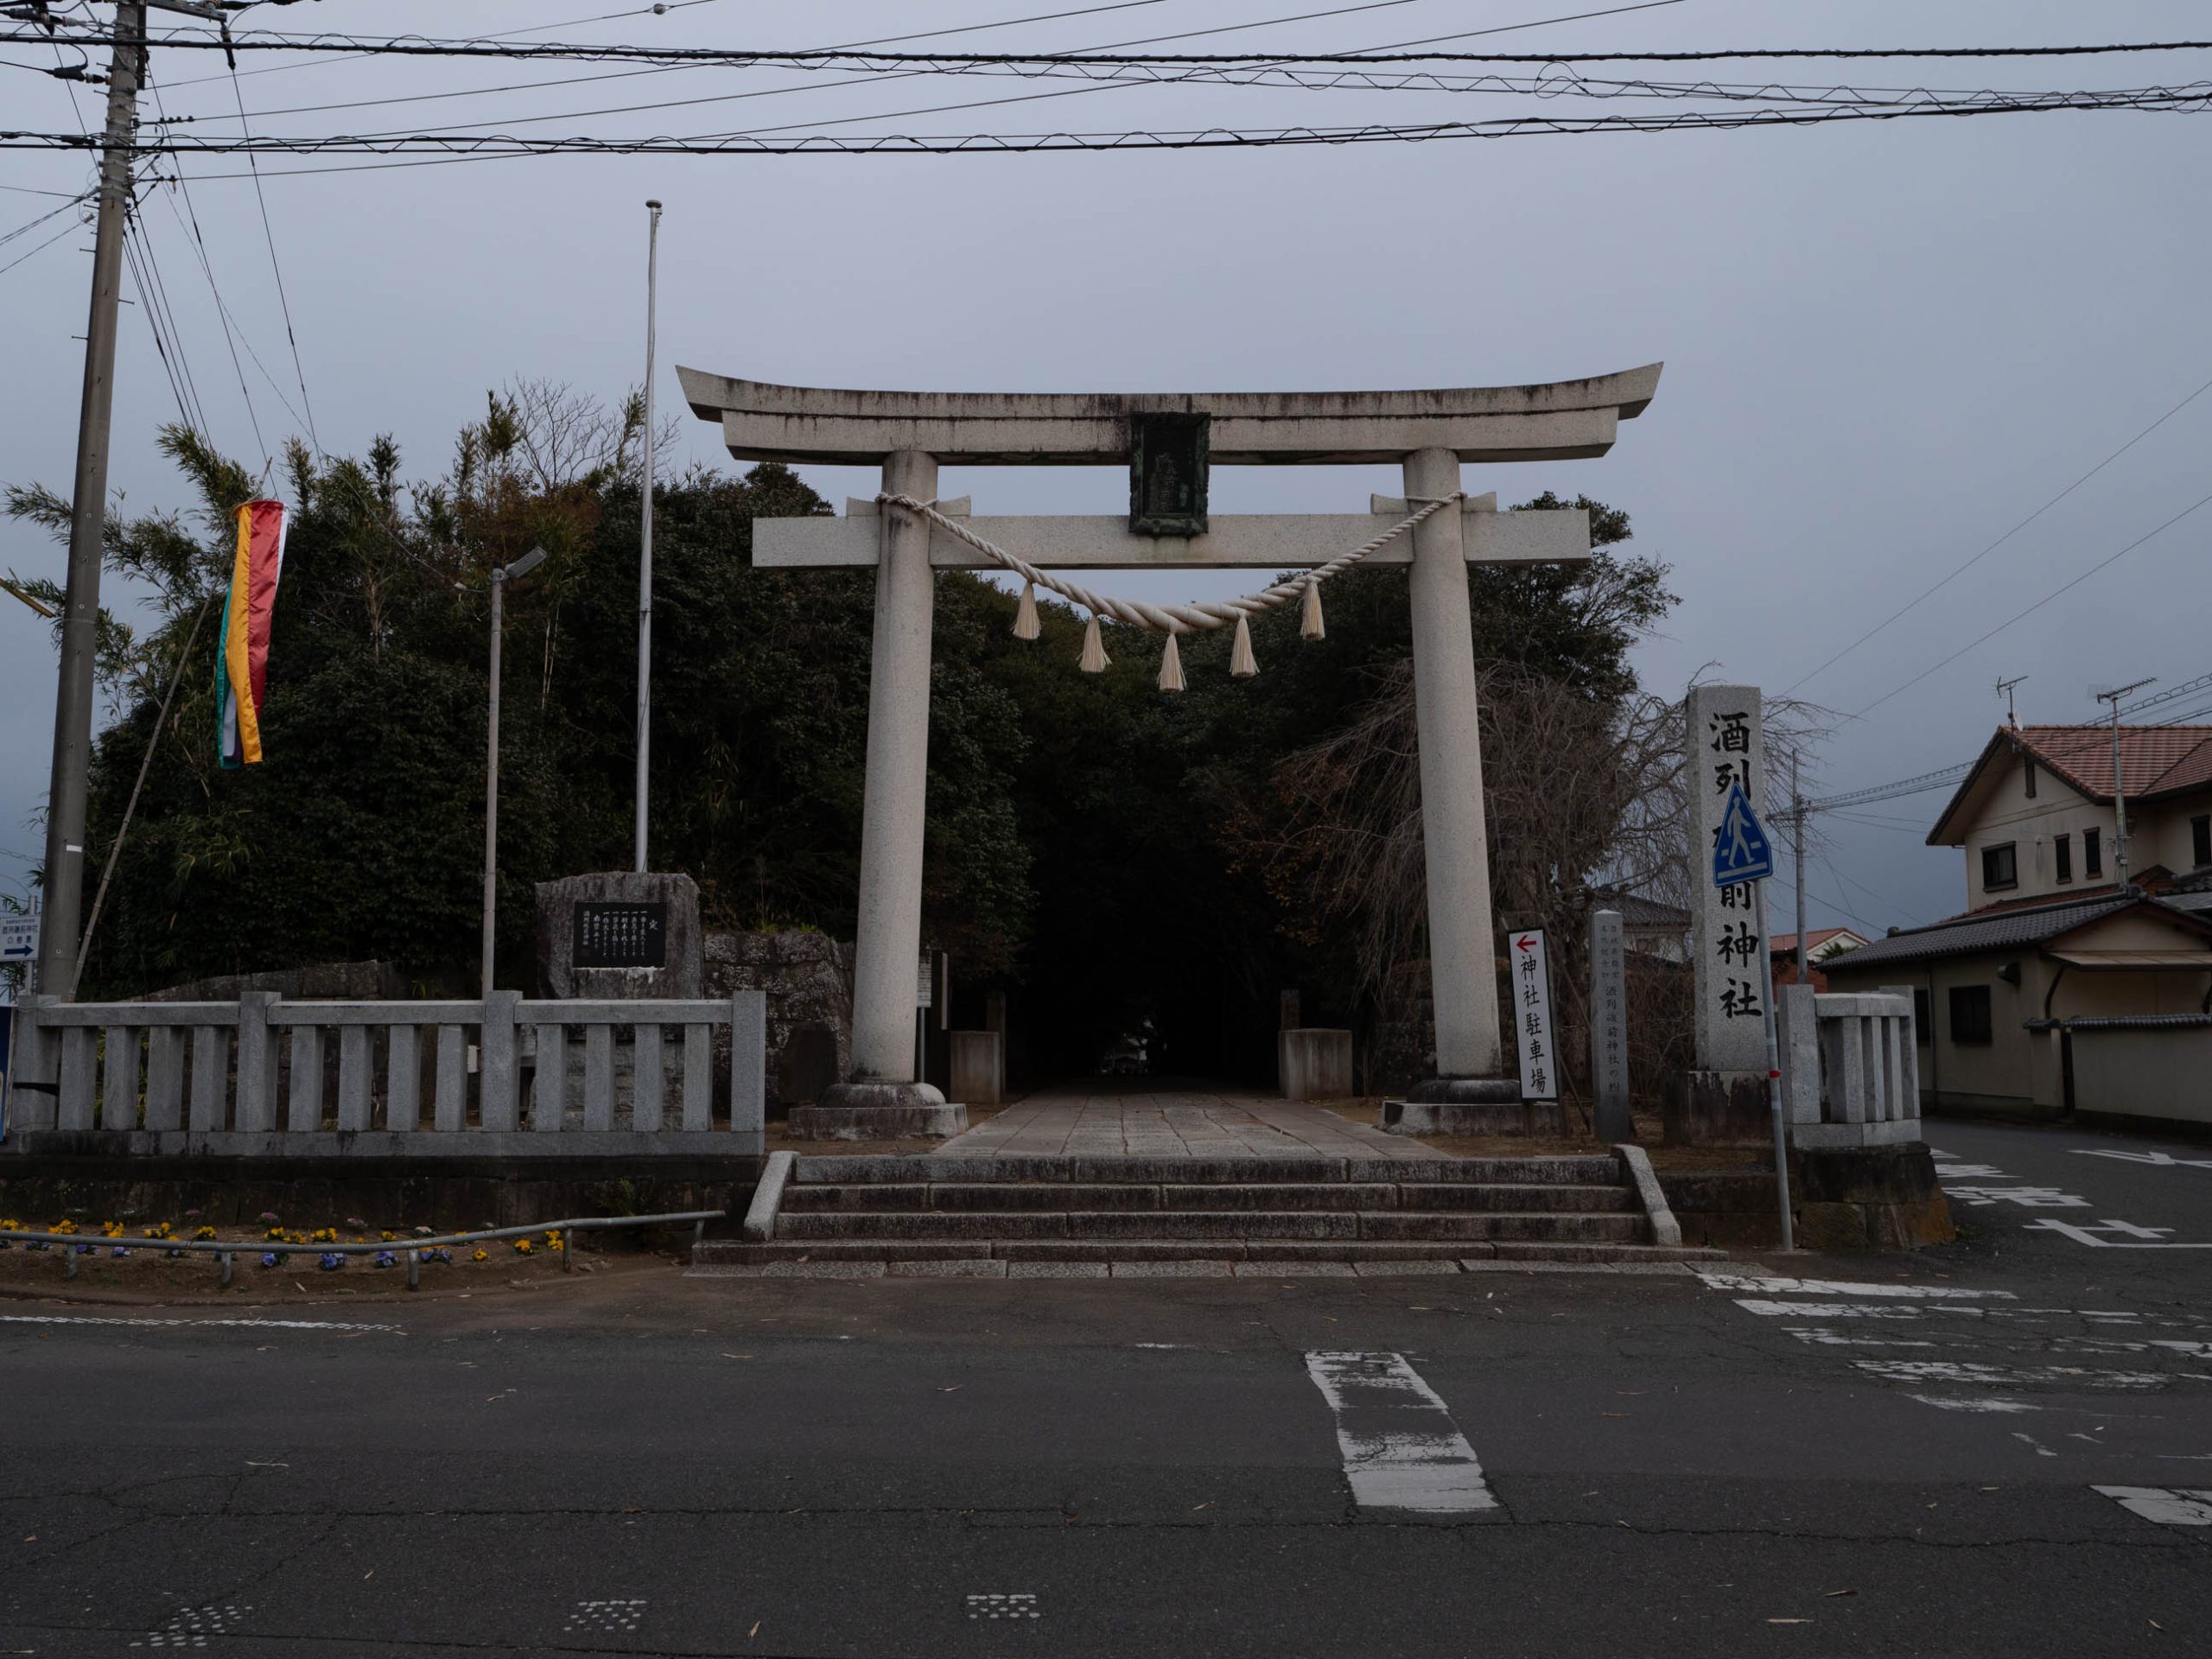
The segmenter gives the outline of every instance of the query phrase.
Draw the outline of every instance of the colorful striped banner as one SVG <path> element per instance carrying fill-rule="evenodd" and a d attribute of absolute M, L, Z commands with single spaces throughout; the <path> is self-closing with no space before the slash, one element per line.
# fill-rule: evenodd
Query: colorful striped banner
<path fill-rule="evenodd" d="M 217 696 L 220 718 L 219 762 L 225 769 L 257 763 L 264 759 L 260 720 L 265 706 L 266 666 L 274 605 L 283 561 L 286 524 L 283 503 L 274 500 L 255 500 L 238 506 L 236 515 L 238 532 L 236 557 L 217 668 Z"/>

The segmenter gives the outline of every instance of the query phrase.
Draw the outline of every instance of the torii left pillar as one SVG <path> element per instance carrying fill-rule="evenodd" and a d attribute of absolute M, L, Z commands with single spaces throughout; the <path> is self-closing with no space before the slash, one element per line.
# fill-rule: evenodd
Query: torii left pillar
<path fill-rule="evenodd" d="M 792 1108 L 791 1128 L 794 1135 L 858 1139 L 948 1136 L 967 1128 L 966 1110 L 917 1076 L 915 1030 L 924 861 L 934 594 L 930 525 L 909 512 L 880 515 L 866 753 L 866 780 L 855 955 L 851 1080 L 831 1086 L 816 1106 Z M 930 502 L 937 497 L 938 461 L 929 454 L 910 449 L 887 454 L 882 468 L 883 491 Z"/>

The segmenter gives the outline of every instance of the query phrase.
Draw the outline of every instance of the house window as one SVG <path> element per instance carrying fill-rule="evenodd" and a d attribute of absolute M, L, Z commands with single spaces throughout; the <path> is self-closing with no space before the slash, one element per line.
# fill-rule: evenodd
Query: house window
<path fill-rule="evenodd" d="M 2195 866 L 2201 868 L 2212 863 L 2212 815 L 2199 815 L 2191 818 L 2192 855 Z"/>
<path fill-rule="evenodd" d="M 2031 760 L 2025 764 L 2024 780 L 2024 792 L 2026 799 L 2037 798 L 2037 777 L 2035 764 Z"/>
<path fill-rule="evenodd" d="M 1986 985 L 1951 987 L 1948 991 L 1949 1035 L 1954 1044 L 1984 1046 L 1992 1043 L 1991 991 Z"/>
<path fill-rule="evenodd" d="M 1932 1019 L 1929 992 L 1925 988 L 1915 988 L 1913 991 L 1915 1027 L 1916 1040 L 1925 1043 L 1932 1039 Z"/>
<path fill-rule="evenodd" d="M 2016 848 L 2013 842 L 1984 848 L 1982 851 L 1982 886 L 1986 891 L 2008 889 L 2017 886 L 2017 866 Z"/>
<path fill-rule="evenodd" d="M 2084 874 L 2091 878 L 2101 875 L 2101 836 L 2100 829 L 2093 827 L 2083 830 L 2083 858 Z"/>
<path fill-rule="evenodd" d="M 2072 864 L 2072 849 L 2070 835 L 2057 835 L 2053 840 L 2055 870 L 2055 879 L 2059 881 L 2069 881 L 2073 879 Z"/>

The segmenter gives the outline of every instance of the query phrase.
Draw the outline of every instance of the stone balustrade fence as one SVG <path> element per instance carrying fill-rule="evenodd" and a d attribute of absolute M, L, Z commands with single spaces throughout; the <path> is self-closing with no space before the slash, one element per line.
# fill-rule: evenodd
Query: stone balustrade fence
<path fill-rule="evenodd" d="M 1882 1146 L 1919 1141 L 1922 1131 L 1913 997 L 1908 988 L 1857 994 L 1816 993 L 1809 984 L 1779 987 L 1777 1006 L 1785 1111 L 1793 1145 L 1813 1149 Z"/>
<path fill-rule="evenodd" d="M 726 999 L 671 1001 L 526 1000 L 510 991 L 480 1001 L 287 1001 L 270 992 L 246 992 L 235 1001 L 75 1003 L 31 996 L 17 1007 L 7 1135 L 0 1152 L 92 1151 L 139 1154 L 526 1156 L 759 1154 L 764 1142 L 765 995 L 744 989 Z M 728 1027 L 728 1084 L 718 1090 L 715 1027 Z"/>

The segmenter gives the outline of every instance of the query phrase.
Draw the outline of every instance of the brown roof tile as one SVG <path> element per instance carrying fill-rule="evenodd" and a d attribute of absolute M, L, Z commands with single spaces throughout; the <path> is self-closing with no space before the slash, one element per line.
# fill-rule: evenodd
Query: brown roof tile
<path fill-rule="evenodd" d="M 2121 761 L 2129 796 L 2140 798 L 2212 783 L 2212 726 L 2123 726 L 2119 729 Z M 2014 733 L 2017 742 L 2047 768 L 2094 798 L 2108 801 L 2113 794 L 2113 735 L 2110 725 L 2026 726 Z"/>

